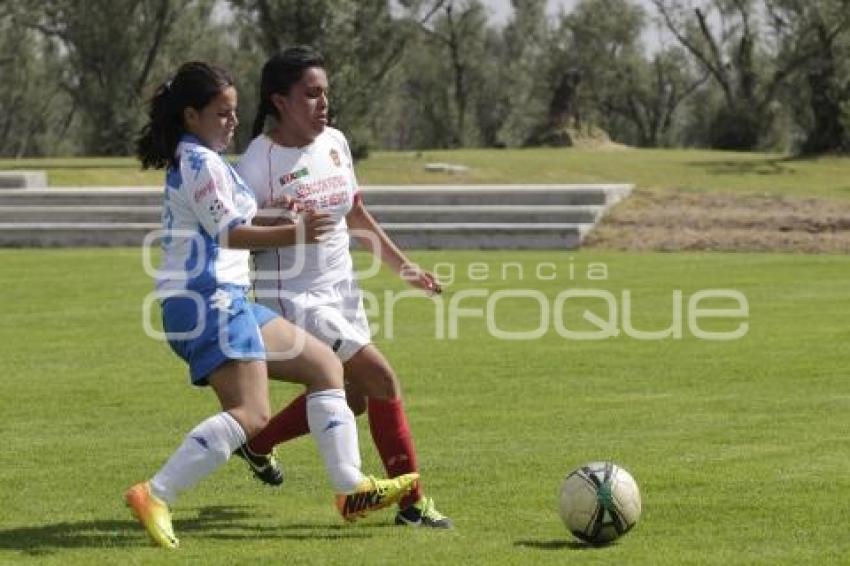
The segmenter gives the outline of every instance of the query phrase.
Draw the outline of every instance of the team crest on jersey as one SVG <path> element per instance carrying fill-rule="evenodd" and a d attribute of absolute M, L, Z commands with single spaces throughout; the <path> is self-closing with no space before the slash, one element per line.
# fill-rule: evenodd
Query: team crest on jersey
<path fill-rule="evenodd" d="M 336 149 L 331 149 L 329 153 L 330 157 L 335 165 L 335 166 L 339 167 L 341 166 L 341 162 L 340 158 L 339 153 Z"/>
<path fill-rule="evenodd" d="M 298 179 L 308 175 L 309 173 L 307 166 L 300 169 L 284 174 L 279 179 L 280 185 L 285 185 L 289 184 Z"/>
<path fill-rule="evenodd" d="M 209 211 L 215 223 L 219 223 L 224 216 L 225 212 L 225 208 L 223 202 L 216 198 L 209 206 Z"/>

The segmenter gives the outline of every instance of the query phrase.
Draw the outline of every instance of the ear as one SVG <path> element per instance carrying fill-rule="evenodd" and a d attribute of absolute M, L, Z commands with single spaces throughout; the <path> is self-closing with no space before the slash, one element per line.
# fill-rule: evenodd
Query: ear
<path fill-rule="evenodd" d="M 191 107 L 186 107 L 183 111 L 183 118 L 186 128 L 190 130 L 194 129 L 197 125 L 199 121 L 200 116 L 199 112 L 195 109 Z"/>
<path fill-rule="evenodd" d="M 288 102 L 287 97 L 283 95 L 278 93 L 273 93 L 270 97 L 271 102 L 276 111 L 276 115 L 280 116 L 285 114 L 288 106 Z"/>

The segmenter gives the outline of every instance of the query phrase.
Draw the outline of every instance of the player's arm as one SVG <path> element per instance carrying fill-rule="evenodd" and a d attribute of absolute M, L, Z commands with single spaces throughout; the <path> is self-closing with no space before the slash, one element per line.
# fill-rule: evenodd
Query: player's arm
<path fill-rule="evenodd" d="M 297 215 L 294 223 L 288 225 L 270 226 L 251 226 L 249 218 L 240 213 L 233 201 L 233 182 L 220 157 L 216 156 L 205 150 L 195 152 L 185 165 L 181 162 L 183 178 L 187 179 L 189 202 L 195 213 L 201 226 L 207 233 L 216 238 L 222 247 L 238 249 L 257 249 L 289 246 L 301 243 L 315 243 L 333 228 L 334 222 L 329 214 L 310 211 Z"/>
<path fill-rule="evenodd" d="M 252 220 L 251 224 L 255 226 L 273 226 L 295 224 L 298 217 L 298 213 L 303 211 L 303 209 L 297 200 L 288 195 L 282 195 L 268 202 L 261 208 L 257 212 Z"/>
<path fill-rule="evenodd" d="M 331 216 L 326 213 L 308 211 L 298 215 L 294 223 L 270 226 L 258 226 L 241 223 L 232 226 L 227 233 L 226 239 L 222 239 L 221 244 L 226 247 L 237 249 L 259 249 L 283 247 L 304 243 L 315 243 L 321 241 L 322 237 L 333 228 L 334 222 Z"/>
<path fill-rule="evenodd" d="M 405 255 L 395 244 L 365 207 L 362 198 L 356 198 L 351 210 L 346 216 L 347 223 L 353 237 L 365 248 L 377 257 L 395 273 L 414 287 L 433 293 L 440 294 L 442 290 L 433 273 L 422 270 Z"/>

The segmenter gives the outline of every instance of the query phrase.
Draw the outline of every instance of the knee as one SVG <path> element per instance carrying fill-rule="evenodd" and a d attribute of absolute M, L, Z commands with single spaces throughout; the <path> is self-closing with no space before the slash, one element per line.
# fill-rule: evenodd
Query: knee
<path fill-rule="evenodd" d="M 394 399 L 401 396 L 401 387 L 395 374 L 391 368 L 384 366 L 377 365 L 372 367 L 369 371 L 359 372 L 355 380 L 359 390 L 368 397 L 373 397 L 376 399 Z"/>
<path fill-rule="evenodd" d="M 230 412 L 235 416 L 242 427 L 247 439 L 251 439 L 267 425 L 270 419 L 270 412 L 268 408 L 260 408 L 254 409 L 243 406 L 242 410 L 235 410 Z"/>
<path fill-rule="evenodd" d="M 368 380 L 368 396 L 380 399 L 392 399 L 400 396 L 400 385 L 398 379 L 391 368 L 387 367 L 378 367 L 370 376 Z"/>
<path fill-rule="evenodd" d="M 321 360 L 317 373 L 317 385 L 319 389 L 344 389 L 343 368 L 341 363 L 336 356 L 330 356 Z"/>
<path fill-rule="evenodd" d="M 358 417 L 366 412 L 367 406 L 367 397 L 358 391 L 351 391 L 347 389 L 346 392 L 346 398 L 348 405 L 355 417 Z"/>

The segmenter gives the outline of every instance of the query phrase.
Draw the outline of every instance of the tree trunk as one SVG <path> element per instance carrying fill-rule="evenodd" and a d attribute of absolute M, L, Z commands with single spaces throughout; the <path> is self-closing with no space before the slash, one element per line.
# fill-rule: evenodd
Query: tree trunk
<path fill-rule="evenodd" d="M 832 43 L 824 27 L 820 25 L 818 34 L 823 46 L 820 57 L 811 63 L 806 77 L 810 93 L 810 107 L 813 119 L 813 123 L 802 148 L 803 153 L 810 154 L 850 149 L 847 144 L 846 132 L 842 123 L 841 90 L 837 76 Z"/>

